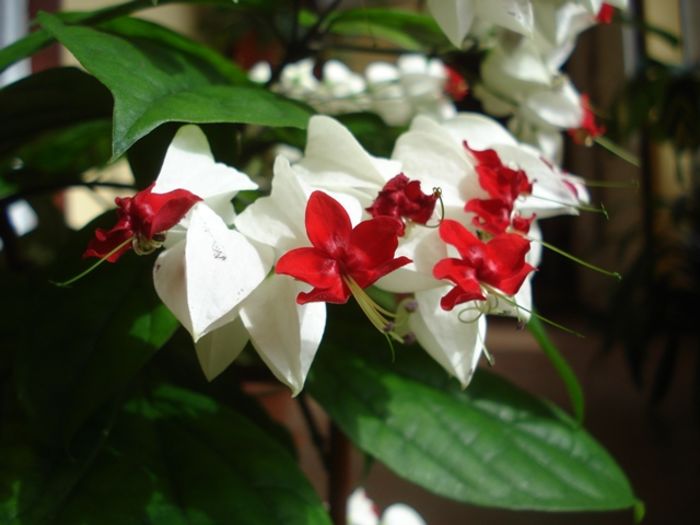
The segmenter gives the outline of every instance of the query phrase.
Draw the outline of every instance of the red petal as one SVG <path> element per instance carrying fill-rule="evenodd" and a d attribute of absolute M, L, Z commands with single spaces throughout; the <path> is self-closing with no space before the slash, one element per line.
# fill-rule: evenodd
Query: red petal
<path fill-rule="evenodd" d="M 305 221 L 307 235 L 313 246 L 323 251 L 329 256 L 335 259 L 340 259 L 343 255 L 348 244 L 352 227 L 350 219 L 345 209 L 335 199 L 320 191 L 313 191 L 306 206 Z"/>
<path fill-rule="evenodd" d="M 510 223 L 510 216 L 513 208 L 501 199 L 471 199 L 465 206 L 465 211 L 472 212 L 478 215 L 473 219 L 473 223 L 479 228 L 494 235 L 497 235 L 506 231 Z"/>
<path fill-rule="evenodd" d="M 488 149 L 480 151 L 471 149 L 468 144 L 466 140 L 462 141 L 464 146 L 473 157 L 477 160 L 478 164 L 484 166 L 492 168 L 497 168 L 504 167 L 496 151 L 492 149 Z"/>
<path fill-rule="evenodd" d="M 153 184 L 144 190 L 136 194 L 133 198 L 130 213 L 134 227 L 137 233 L 148 239 L 152 239 L 154 235 L 167 231 L 177 224 L 184 216 L 201 198 L 184 189 L 178 189 L 162 194 L 156 194 L 152 193 Z"/>
<path fill-rule="evenodd" d="M 443 241 L 456 247 L 462 257 L 473 264 L 477 264 L 477 261 L 483 257 L 484 243 L 481 241 L 461 224 L 453 220 L 446 219 L 441 222 L 439 229 L 440 236 Z"/>
<path fill-rule="evenodd" d="M 126 252 L 131 249 L 132 245 L 126 241 L 134 237 L 134 233 L 131 229 L 128 219 L 123 216 L 111 230 L 105 230 L 98 227 L 95 231 L 94 236 L 90 241 L 87 248 L 82 257 L 85 258 L 91 257 L 104 258 L 109 262 L 115 262 Z M 106 256 L 123 243 L 123 247 L 108 257 Z"/>
<path fill-rule="evenodd" d="M 484 300 L 480 285 L 477 279 L 475 270 L 464 261 L 458 259 L 448 258 L 440 261 L 433 267 L 433 275 L 438 279 L 448 279 L 457 285 L 450 292 L 441 299 L 441 307 L 446 310 L 450 310 L 457 304 L 473 300 Z"/>
<path fill-rule="evenodd" d="M 596 22 L 603 24 L 609 24 L 612 22 L 615 12 L 615 10 L 613 6 L 605 2 L 603 2 L 596 16 Z"/>
<path fill-rule="evenodd" d="M 467 291 L 458 286 L 456 286 L 441 298 L 440 304 L 443 309 L 449 311 L 453 309 L 457 304 L 461 304 L 465 302 L 476 300 L 485 300 L 485 298 L 481 292 Z"/>
<path fill-rule="evenodd" d="M 314 301 L 322 301 L 336 303 L 345 303 L 349 299 L 350 293 L 342 279 L 338 262 L 317 248 L 303 247 L 291 250 L 283 255 L 278 261 L 275 268 L 276 273 L 288 275 L 314 286 L 313 291 L 306 293 L 300 293 L 296 299 L 299 304 Z"/>
<path fill-rule="evenodd" d="M 378 217 L 360 223 L 351 232 L 349 245 L 343 262 L 345 272 L 356 280 L 363 289 L 376 281 L 376 280 L 399 267 L 412 262 L 407 257 L 394 258 L 395 252 L 398 245 L 398 235 L 403 226 L 401 222 L 390 217 Z"/>

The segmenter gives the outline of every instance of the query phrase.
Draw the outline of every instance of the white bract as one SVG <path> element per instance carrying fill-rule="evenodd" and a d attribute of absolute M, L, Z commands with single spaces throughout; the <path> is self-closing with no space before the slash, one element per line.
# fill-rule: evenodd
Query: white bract
<path fill-rule="evenodd" d="M 162 168 L 153 188 L 153 193 L 165 193 L 180 187 L 204 199 L 193 207 L 177 226 L 168 232 L 164 249 L 156 260 L 153 273 L 155 289 L 161 299 L 190 333 L 196 344 L 211 332 L 234 317 L 236 308 L 263 280 L 271 265 L 269 255 L 260 250 L 239 233 L 228 228 L 235 216 L 231 200 L 238 191 L 258 188 L 246 175 L 230 167 L 215 162 L 203 133 L 197 126 L 183 126 L 177 133 L 167 152 Z M 212 349 L 211 344 L 202 344 L 197 350 L 202 368 L 208 379 L 213 379 L 233 360 L 245 343 L 240 337 L 226 342 L 225 349 Z"/>

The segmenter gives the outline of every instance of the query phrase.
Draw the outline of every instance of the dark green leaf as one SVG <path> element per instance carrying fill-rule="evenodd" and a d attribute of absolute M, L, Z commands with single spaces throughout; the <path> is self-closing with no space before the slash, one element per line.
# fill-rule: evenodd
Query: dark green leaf
<path fill-rule="evenodd" d="M 74 24 L 95 24 L 133 13 L 140 10 L 154 7 L 155 2 L 151 0 L 135 0 L 93 11 L 85 12 L 61 12 L 56 15 L 64 22 Z M 0 73 L 15 62 L 32 55 L 54 41 L 54 36 L 44 29 L 39 29 L 14 43 L 0 50 Z M 158 0 L 157 5 L 164 5 L 174 3 L 185 3 L 208 4 L 223 6 L 240 9 L 250 9 L 266 11 L 274 7 L 277 2 L 273 0 L 240 0 L 236 1 L 230 0 Z"/>
<path fill-rule="evenodd" d="M 160 386 L 151 395 L 136 397 L 127 403 L 96 453 L 94 442 L 73 451 L 73 457 L 40 455 L 17 442 L 4 446 L 0 456 L 5 473 L 21 475 L 8 479 L 6 474 L 0 477 L 0 520 L 18 525 L 41 523 L 99 525 L 122 525 L 126 523 L 149 523 L 155 525 L 201 524 L 284 525 L 331 525 L 322 504 L 287 451 L 241 415 L 202 395 L 170 386 Z"/>
<path fill-rule="evenodd" d="M 234 86 L 218 71 L 218 66 L 199 57 L 145 38 L 130 40 L 85 27 L 66 26 L 57 18 L 43 13 L 40 17 L 42 24 L 76 56 L 83 66 L 109 88 L 115 99 L 113 145 L 113 156 L 117 157 L 127 150 L 134 142 L 165 122 L 219 123 L 224 122 L 279 126 L 305 127 L 310 113 L 300 105 L 277 96 L 260 87 Z"/>
<path fill-rule="evenodd" d="M 569 397 L 575 419 L 581 424 L 584 418 L 585 406 L 583 390 L 575 374 L 556 346 L 552 342 L 549 338 L 544 327 L 539 319 L 536 315 L 532 315 L 527 326 L 530 331 L 552 364 L 564 383 Z"/>
<path fill-rule="evenodd" d="M 47 282 L 36 289 L 34 305 L 25 320 L 27 332 L 26 345 L 17 358 L 17 377 L 20 396 L 37 426 L 45 429 L 47 438 L 62 443 L 67 443 L 75 431 L 90 414 L 108 399 L 120 394 L 138 371 L 169 338 L 178 326 L 177 321 L 156 296 L 152 282 L 152 258 L 127 253 L 117 264 L 103 265 L 70 288 L 60 288 Z M 78 273 L 79 255 L 86 245 L 88 236 L 94 229 L 95 223 L 86 227 L 80 241 L 64 250 L 75 263 L 51 276 L 57 279 L 65 279 Z M 115 221 L 114 213 L 108 213 L 101 222 L 104 227 Z M 85 268 L 89 264 L 81 260 L 80 267 Z"/>
<path fill-rule="evenodd" d="M 4 159 L 0 159 L 0 200 L 20 190 L 25 197 L 37 193 L 49 193 L 70 185 L 82 183 L 81 173 L 91 168 L 105 166 L 111 155 L 111 120 L 103 119 L 80 123 L 65 129 L 50 131 L 14 151 Z"/>
<path fill-rule="evenodd" d="M 109 91 L 91 76 L 75 68 L 56 68 L 32 75 L 0 90 L 0 155 L 8 151 L 48 130 L 57 129 L 71 124 L 109 117 L 112 111 L 113 103 Z"/>
<path fill-rule="evenodd" d="M 334 420 L 357 446 L 376 457 L 398 474 L 434 492 L 463 502 L 514 509 L 558 511 L 620 509 L 634 506 L 635 499 L 626 477 L 606 451 L 575 422 L 559 410 L 533 397 L 481 369 L 465 392 L 419 350 L 405 349 L 398 352 L 395 363 L 391 364 L 388 351 L 359 342 L 355 334 L 353 351 L 336 344 L 326 346 L 317 357 L 309 382 L 309 389 Z"/>
<path fill-rule="evenodd" d="M 447 48 L 449 45 L 444 35 L 432 17 L 412 11 L 386 8 L 358 8 L 340 11 L 329 17 L 328 26 L 331 33 L 349 36 L 365 37 L 384 40 L 409 50 L 421 50 L 425 48 Z"/>

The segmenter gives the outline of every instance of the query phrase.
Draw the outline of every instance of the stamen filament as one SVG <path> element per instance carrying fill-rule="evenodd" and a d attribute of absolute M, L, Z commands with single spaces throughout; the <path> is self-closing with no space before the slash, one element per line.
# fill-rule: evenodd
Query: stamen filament
<path fill-rule="evenodd" d="M 579 204 L 572 204 L 542 196 L 531 194 L 528 197 L 550 202 L 564 206 L 572 207 L 578 210 L 582 211 L 598 213 L 604 215 L 606 219 L 610 219 L 607 211 L 602 203 L 599 208 L 578 203 Z"/>
<path fill-rule="evenodd" d="M 596 143 L 614 155 L 636 167 L 640 167 L 640 161 L 638 157 L 619 145 L 613 142 L 608 138 L 602 135 L 594 138 L 594 142 Z"/>
<path fill-rule="evenodd" d="M 558 323 L 518 304 L 507 296 L 491 286 L 485 285 L 483 286 L 492 294 L 515 308 L 526 312 L 544 322 L 579 338 L 586 338 L 583 334 Z"/>
<path fill-rule="evenodd" d="M 60 287 L 67 287 L 84 277 L 90 273 L 129 243 L 133 242 L 133 237 L 130 237 L 124 241 L 100 259 L 85 270 L 72 278 L 62 282 L 49 281 L 53 284 Z"/>
<path fill-rule="evenodd" d="M 549 249 L 579 264 L 592 270 L 617 279 L 621 281 L 622 276 L 619 272 L 611 271 L 602 268 L 579 258 L 561 249 L 542 240 L 526 236 L 526 238 L 532 242 L 536 242 Z"/>
<path fill-rule="evenodd" d="M 394 331 L 395 323 L 391 320 L 387 319 L 384 315 L 395 318 L 395 314 L 384 309 L 371 299 L 364 289 L 363 290 L 351 276 L 343 276 L 343 280 L 347 285 L 351 293 L 362 310 L 375 328 L 388 338 L 392 338 L 399 342 L 403 342 L 403 339 Z"/>
<path fill-rule="evenodd" d="M 625 189 L 629 188 L 638 189 L 640 185 L 638 180 L 635 179 L 627 181 L 610 181 L 592 180 L 584 179 L 584 184 L 588 187 L 612 188 L 617 189 Z"/>
<path fill-rule="evenodd" d="M 439 187 L 433 187 L 433 195 L 436 196 L 440 206 L 440 218 L 436 225 L 429 225 L 425 224 L 424 226 L 431 229 L 438 228 L 444 219 L 445 215 L 445 211 L 444 202 L 442 198 L 442 189 Z"/>

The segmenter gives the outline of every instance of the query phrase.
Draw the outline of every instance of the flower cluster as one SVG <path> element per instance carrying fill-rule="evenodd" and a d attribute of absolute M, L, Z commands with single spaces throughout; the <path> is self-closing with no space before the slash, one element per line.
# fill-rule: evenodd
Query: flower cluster
<path fill-rule="evenodd" d="M 519 139 L 539 147 L 545 156 L 558 162 L 561 158 L 562 141 L 560 132 L 565 130 L 578 142 L 588 145 L 605 131 L 595 120 L 588 97 L 578 92 L 561 69 L 574 48 L 577 37 L 581 32 L 598 23 L 611 23 L 615 8 L 627 9 L 627 0 L 612 0 L 608 3 L 597 0 L 509 0 L 502 2 L 483 2 L 479 0 L 434 0 L 427 3 L 436 19 L 452 42 L 459 48 L 472 38 L 488 49 L 480 68 L 480 79 L 473 91 L 490 115 L 510 117 L 509 126 Z"/>
<path fill-rule="evenodd" d="M 391 159 L 370 156 L 344 126 L 327 115 L 311 117 L 304 156 L 294 164 L 281 155 L 276 159 L 270 194 L 259 198 L 237 216 L 230 201 L 238 191 L 257 188 L 247 175 L 214 161 L 203 132 L 195 126 L 183 126 L 172 141 L 156 183 L 129 199 L 119 199 L 119 221 L 111 231 L 98 230 L 86 254 L 113 261 L 132 244 L 140 254 L 162 246 L 152 273 L 157 294 L 192 336 L 204 374 L 211 380 L 225 369 L 249 341 L 276 377 L 297 393 L 301 390 L 326 326 L 326 303 L 342 304 L 355 299 L 373 326 L 391 340 L 406 343 L 416 340 L 439 363 L 466 387 L 484 349 L 486 314 L 502 314 L 527 319 L 530 309 L 530 279 L 539 259 L 537 219 L 561 213 L 575 213 L 585 190 L 578 179 L 557 170 L 534 149 L 516 141 L 502 125 L 480 115 L 464 113 L 442 122 L 420 115 L 398 139 Z M 377 304 L 366 291 L 371 285 L 405 297 L 398 314 Z"/>
<path fill-rule="evenodd" d="M 455 115 L 453 102 L 466 96 L 468 88 L 463 78 L 437 58 L 429 59 L 419 54 L 407 54 L 399 57 L 396 64 L 382 61 L 373 62 L 368 65 L 363 76 L 354 72 L 339 60 L 330 60 L 324 63 L 317 78 L 314 72 L 315 64 L 312 59 L 305 59 L 288 65 L 282 70 L 279 81 L 273 86 L 274 90 L 286 96 L 307 102 L 319 112 L 332 115 L 362 111 L 370 111 L 378 114 L 387 124 L 396 126 L 408 124 L 416 114 L 426 114 L 441 118 L 449 118 Z M 271 68 L 267 62 L 260 62 L 252 67 L 249 74 L 252 80 L 262 83 L 270 80 Z"/>

